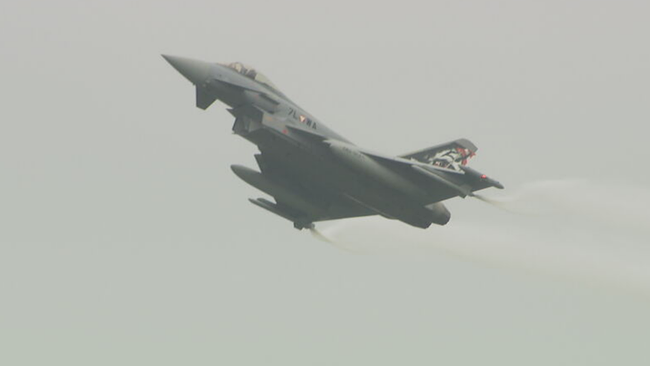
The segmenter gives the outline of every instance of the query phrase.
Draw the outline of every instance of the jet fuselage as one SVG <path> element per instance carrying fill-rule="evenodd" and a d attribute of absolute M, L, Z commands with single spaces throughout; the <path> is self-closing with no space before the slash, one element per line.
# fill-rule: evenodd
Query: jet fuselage
<path fill-rule="evenodd" d="M 199 108 L 205 109 L 218 99 L 228 105 L 230 113 L 236 117 L 232 131 L 259 146 L 261 154 L 255 155 L 262 173 L 240 166 L 232 166 L 233 170 L 241 179 L 274 197 L 277 204 L 261 199 L 252 202 L 292 221 L 297 228 L 311 227 L 313 221 L 359 216 L 377 215 L 400 220 L 416 227 L 426 228 L 432 223 L 443 225 L 449 221 L 450 213 L 440 201 L 440 191 L 432 190 L 424 174 L 413 173 L 409 165 L 414 163 L 403 159 L 386 157 L 363 150 L 330 129 L 325 124 L 290 100 L 262 75 L 238 63 L 225 65 L 171 56 L 162 56 L 175 68 L 196 86 L 196 101 Z M 381 159 L 406 166 L 394 169 L 384 164 Z M 399 169 L 408 169 L 406 175 Z"/>

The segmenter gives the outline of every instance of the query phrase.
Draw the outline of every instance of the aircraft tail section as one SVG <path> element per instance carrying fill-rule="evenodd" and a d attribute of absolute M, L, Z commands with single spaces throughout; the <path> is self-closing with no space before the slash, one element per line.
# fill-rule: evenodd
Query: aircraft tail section
<path fill-rule="evenodd" d="M 460 166 L 466 165 L 469 159 L 473 157 L 478 149 L 473 143 L 466 139 L 458 139 L 453 141 L 437 145 L 410 153 L 398 157 L 409 160 L 413 160 L 424 163 L 444 168 L 460 171 Z"/>

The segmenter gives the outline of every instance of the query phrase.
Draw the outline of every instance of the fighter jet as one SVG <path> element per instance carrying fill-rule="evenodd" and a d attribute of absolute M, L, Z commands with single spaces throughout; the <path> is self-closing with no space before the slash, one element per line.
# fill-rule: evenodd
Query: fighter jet
<path fill-rule="evenodd" d="M 254 204 L 292 222 L 296 229 L 313 229 L 315 222 L 365 216 L 378 215 L 420 228 L 428 228 L 431 224 L 446 225 L 452 216 L 442 202 L 454 197 L 475 196 L 474 192 L 490 187 L 504 188 L 499 182 L 467 166 L 468 160 L 475 155 L 478 147 L 464 138 L 394 157 L 381 154 L 361 148 L 330 129 L 322 122 L 292 101 L 260 72 L 239 62 L 224 64 L 201 61 L 182 57 L 163 55 L 164 59 L 195 86 L 197 107 L 205 110 L 217 100 L 226 104 L 234 118 L 233 132 L 258 146 L 260 153 L 255 155 L 259 171 L 239 165 L 231 165 L 232 171 L 245 182 L 273 197 L 274 202 L 264 198 L 248 199 Z"/>

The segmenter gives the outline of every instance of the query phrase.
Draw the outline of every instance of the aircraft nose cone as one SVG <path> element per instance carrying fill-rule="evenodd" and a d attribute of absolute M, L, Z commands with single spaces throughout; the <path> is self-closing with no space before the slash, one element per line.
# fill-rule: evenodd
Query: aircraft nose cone
<path fill-rule="evenodd" d="M 161 56 L 180 73 L 194 84 L 201 84 L 206 81 L 209 75 L 211 64 L 203 61 L 186 58 L 182 57 L 166 55 Z"/>

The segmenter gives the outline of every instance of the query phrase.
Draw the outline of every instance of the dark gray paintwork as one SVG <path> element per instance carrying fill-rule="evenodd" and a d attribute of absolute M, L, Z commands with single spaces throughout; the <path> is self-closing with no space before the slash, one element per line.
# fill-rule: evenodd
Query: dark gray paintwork
<path fill-rule="evenodd" d="M 233 131 L 258 146 L 260 153 L 255 156 L 261 172 L 237 165 L 231 167 L 234 173 L 243 180 L 273 197 L 276 203 L 262 198 L 249 200 L 253 203 L 293 222 L 296 229 L 313 228 L 313 222 L 353 217 L 376 215 L 399 220 L 416 227 L 427 228 L 433 223 L 443 225 L 449 221 L 451 215 L 441 201 L 457 196 L 465 197 L 478 190 L 490 187 L 504 188 L 501 184 L 466 166 L 466 162 L 477 150 L 476 146 L 464 138 L 397 157 L 385 156 L 360 148 L 328 128 L 323 123 L 290 100 L 260 73 L 239 63 L 226 65 L 173 56 L 162 55 L 172 66 L 196 86 L 196 106 L 205 109 L 218 99 L 224 102 L 235 117 Z"/>

